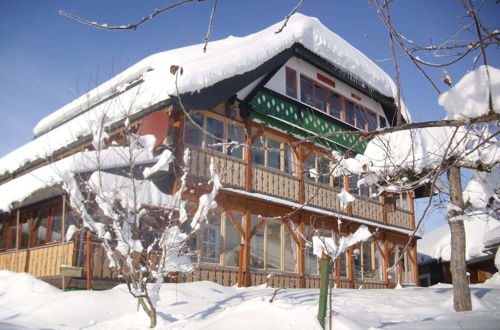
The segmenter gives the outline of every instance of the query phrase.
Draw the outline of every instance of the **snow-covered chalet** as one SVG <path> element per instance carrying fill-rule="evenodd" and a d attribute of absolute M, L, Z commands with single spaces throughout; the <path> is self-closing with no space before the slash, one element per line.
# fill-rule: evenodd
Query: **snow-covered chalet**
<path fill-rule="evenodd" d="M 216 197 L 217 208 L 213 210 L 193 243 L 198 253 L 192 260 L 198 265 L 193 272 L 176 274 L 171 280 L 180 282 L 204 280 L 214 281 L 224 285 L 252 285 L 267 284 L 276 287 L 319 287 L 319 263 L 307 241 L 315 231 L 326 237 L 352 233 L 362 224 L 377 235 L 349 249 L 340 256 L 333 273 L 337 286 L 345 288 L 386 288 L 397 284 L 412 285 L 418 283 L 416 240 L 412 238 L 409 249 L 404 249 L 414 228 L 413 194 L 380 193 L 373 188 L 357 187 L 357 176 L 334 177 L 330 175 L 334 150 L 355 154 L 363 152 L 367 142 L 359 135 L 342 133 L 356 131 L 368 132 L 392 125 L 396 122 L 395 86 L 391 78 L 367 57 L 314 18 L 295 14 L 281 33 L 275 33 L 282 23 L 245 37 L 231 37 L 210 43 L 205 54 L 201 44 L 154 54 L 41 120 L 34 129 L 35 139 L 0 159 L 0 269 L 27 272 L 59 286 L 63 275 L 66 280 L 65 286 L 82 286 L 90 268 L 94 287 L 104 287 L 119 280 L 97 242 L 88 242 L 82 232 L 66 240 L 66 230 L 77 220 L 68 199 L 61 188 L 62 179 L 56 175 L 66 160 L 79 152 L 94 150 L 96 120 L 106 113 L 106 131 L 115 145 L 120 145 L 120 134 L 127 126 L 140 135 L 153 134 L 156 138 L 153 154 L 169 148 L 175 156 L 175 163 L 156 180 L 159 188 L 172 194 L 180 185 L 175 169 L 180 167 L 185 149 L 190 148 L 187 197 L 189 213 L 194 214 L 197 198 L 209 189 L 209 166 L 211 158 L 223 184 Z M 343 187 L 358 198 L 346 208 L 341 208 L 338 195 Z M 401 261 L 392 273 L 386 272 L 400 257 Z M 403 111 L 403 120 L 410 121 L 409 114 Z"/>

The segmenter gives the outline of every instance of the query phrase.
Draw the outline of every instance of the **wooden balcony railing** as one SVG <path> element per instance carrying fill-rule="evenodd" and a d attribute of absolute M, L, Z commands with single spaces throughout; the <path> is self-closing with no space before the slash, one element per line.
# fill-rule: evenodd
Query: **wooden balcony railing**
<path fill-rule="evenodd" d="M 305 199 L 308 204 L 309 205 L 323 209 L 340 211 L 340 200 L 337 195 L 340 191 L 332 187 L 307 181 L 306 180 L 305 187 Z"/>
<path fill-rule="evenodd" d="M 383 223 L 383 205 L 379 202 L 368 199 L 362 198 L 358 198 L 353 202 L 352 207 L 353 216 L 371 220 L 376 222 Z"/>
<path fill-rule="evenodd" d="M 387 215 L 387 224 L 389 225 L 407 229 L 413 229 L 412 218 L 412 213 L 408 211 L 398 208 L 397 208 L 395 212 L 389 213 Z"/>
<path fill-rule="evenodd" d="M 299 193 L 299 180 L 295 177 L 285 173 L 280 172 L 276 170 L 254 165 L 252 169 L 252 191 L 269 195 L 293 201 L 298 201 Z"/>
<path fill-rule="evenodd" d="M 211 158 L 213 159 L 216 172 L 218 173 L 224 186 L 241 189 L 244 189 L 246 180 L 245 171 L 245 165 L 244 161 L 231 157 L 222 154 L 214 151 L 206 150 L 201 150 L 190 146 L 190 152 L 189 175 L 202 179 L 206 179 L 210 177 L 209 167 Z"/>
<path fill-rule="evenodd" d="M 190 147 L 191 153 L 189 168 L 189 174 L 193 177 L 206 180 L 210 178 L 209 169 L 210 160 L 212 157 L 217 172 L 220 176 L 223 186 L 244 190 L 246 177 L 245 173 L 246 169 L 245 161 L 210 150 L 204 150 L 194 147 Z M 296 177 L 278 170 L 253 164 L 252 169 L 252 180 L 251 191 L 295 202 L 299 202 L 299 194 L 300 180 Z M 340 202 L 337 194 L 341 191 L 331 186 L 306 180 L 304 184 L 305 199 L 310 206 L 341 213 L 345 213 L 340 207 Z M 383 206 L 380 202 L 366 198 L 361 197 L 356 199 L 352 206 L 353 216 L 379 223 L 383 223 Z M 412 212 L 398 208 L 395 212 L 387 214 L 387 225 L 408 229 L 413 229 Z"/>

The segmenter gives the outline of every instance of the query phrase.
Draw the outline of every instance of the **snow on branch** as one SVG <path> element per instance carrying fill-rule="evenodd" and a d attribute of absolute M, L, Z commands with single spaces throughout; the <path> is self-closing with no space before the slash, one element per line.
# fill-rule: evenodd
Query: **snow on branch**
<path fill-rule="evenodd" d="M 334 239 L 330 237 L 313 236 L 312 240 L 313 244 L 313 253 L 319 258 L 321 258 L 323 254 L 327 254 L 333 261 L 338 257 L 350 247 L 360 242 L 368 240 L 373 234 L 369 231 L 367 226 L 361 225 L 356 231 L 355 233 L 351 234 L 347 237 L 343 236 L 339 238 L 338 243 L 336 243 Z"/>

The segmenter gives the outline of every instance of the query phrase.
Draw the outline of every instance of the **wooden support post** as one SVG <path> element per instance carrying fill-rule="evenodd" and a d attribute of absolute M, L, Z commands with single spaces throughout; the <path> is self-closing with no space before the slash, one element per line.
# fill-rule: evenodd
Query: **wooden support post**
<path fill-rule="evenodd" d="M 243 285 L 243 272 L 244 254 L 245 244 L 240 244 L 239 254 L 238 267 L 238 278 L 237 276 L 238 283 L 238 287 L 242 287 Z"/>
<path fill-rule="evenodd" d="M 20 211 L 21 210 L 17 209 L 16 214 L 16 225 L 15 238 L 15 242 L 16 250 L 19 250 L 21 247 L 21 238 L 22 228 L 20 228 Z"/>
<path fill-rule="evenodd" d="M 417 248 L 417 241 L 414 237 L 413 239 L 413 243 L 411 251 L 412 256 L 413 270 L 413 281 L 415 285 L 419 285 L 418 270 Z M 415 219 L 415 215 L 414 202 L 413 193 L 407 193 L 409 204 L 411 214 L 412 224 L 412 228 L 415 229 L 416 225 Z"/>
<path fill-rule="evenodd" d="M 250 251 L 251 229 L 251 214 L 249 210 L 247 210 L 244 216 L 243 221 L 245 234 L 244 239 L 244 244 L 243 269 L 243 280 L 244 286 L 250 286 Z"/>
<path fill-rule="evenodd" d="M 383 252 L 384 263 L 383 261 L 384 267 L 384 279 L 387 288 L 390 288 L 390 281 L 388 272 L 389 264 L 389 257 L 388 244 L 387 239 L 385 233 L 383 236 Z"/>
<path fill-rule="evenodd" d="M 86 237 L 86 269 L 87 273 L 86 282 L 86 289 L 91 291 L 92 287 L 92 279 L 91 258 L 91 233 L 87 230 Z"/>

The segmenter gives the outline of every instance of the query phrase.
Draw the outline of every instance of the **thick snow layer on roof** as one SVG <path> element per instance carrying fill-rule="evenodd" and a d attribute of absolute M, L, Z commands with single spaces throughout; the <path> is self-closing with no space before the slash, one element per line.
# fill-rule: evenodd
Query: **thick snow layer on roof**
<path fill-rule="evenodd" d="M 485 115 L 489 112 L 489 100 L 490 92 L 493 105 L 493 111 L 500 114 L 500 70 L 490 66 L 483 65 L 465 75 L 455 86 L 448 91 L 442 94 L 439 98 L 439 104 L 444 107 L 447 112 L 447 119 L 459 119 L 479 117 Z"/>
<path fill-rule="evenodd" d="M 388 75 L 367 57 L 333 32 L 329 30 L 316 19 L 296 13 L 289 21 L 286 28 L 279 34 L 275 33 L 282 23 L 278 23 L 262 31 L 243 37 L 230 37 L 223 40 L 211 42 L 205 54 L 201 44 L 172 50 L 155 54 L 141 61 L 117 76 L 77 99 L 40 121 L 34 130 L 36 139 L 0 159 L 0 175 L 11 172 L 31 161 L 48 157 L 58 150 L 91 133 L 91 124 L 104 113 L 113 123 L 167 99 L 172 95 L 177 95 L 177 89 L 181 93 L 195 92 L 225 79 L 253 70 L 282 51 L 298 43 L 362 80 L 386 96 L 395 97 L 396 89 L 393 81 Z M 175 76 L 169 72 L 172 65 L 180 65 L 183 69 L 183 75 L 178 77 L 176 89 Z M 95 106 L 89 111 L 85 112 L 90 106 Z"/>
<path fill-rule="evenodd" d="M 91 151 L 81 152 L 53 163 L 41 167 L 9 181 L 4 184 L 0 185 L 0 211 L 10 211 L 16 202 L 22 202 L 32 194 L 40 190 L 50 187 L 63 184 L 68 174 L 94 171 L 98 168 L 102 170 L 125 166 L 129 164 L 129 149 L 124 147 L 113 147 L 101 151 L 99 155 L 99 166 L 97 160 L 97 152 Z M 135 149 L 133 160 L 135 165 L 152 162 L 155 158 L 149 148 L 144 148 L 141 150 Z M 154 205 L 155 201 L 145 199 L 144 203 Z"/>
<path fill-rule="evenodd" d="M 483 251 L 485 246 L 484 239 L 489 236 L 495 233 L 500 234 L 500 221 L 497 220 L 484 214 L 467 217 L 464 221 L 466 236 L 466 260 L 469 261 L 481 257 L 489 255 Z M 425 235 L 417 244 L 418 254 L 418 262 L 424 264 L 434 260 L 450 261 L 451 251 L 451 238 L 449 225 L 444 225 Z"/>

